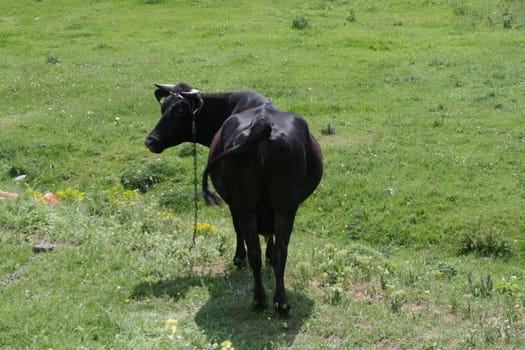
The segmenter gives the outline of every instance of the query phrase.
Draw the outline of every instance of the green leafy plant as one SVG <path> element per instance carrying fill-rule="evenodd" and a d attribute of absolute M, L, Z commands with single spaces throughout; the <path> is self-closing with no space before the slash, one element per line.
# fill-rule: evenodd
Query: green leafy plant
<path fill-rule="evenodd" d="M 346 21 L 349 22 L 355 22 L 356 20 L 356 15 L 354 9 L 350 9 L 346 18 Z"/>
<path fill-rule="evenodd" d="M 162 206 L 174 211 L 175 212 L 182 212 L 190 209 L 193 207 L 194 193 L 186 189 L 176 189 L 167 191 L 161 193 L 159 200 Z"/>
<path fill-rule="evenodd" d="M 512 28 L 512 21 L 513 23 L 512 12 L 508 9 L 507 9 L 503 12 L 502 16 L 503 20 L 503 28 L 510 29 L 508 28 Z"/>
<path fill-rule="evenodd" d="M 327 124 L 326 126 L 321 129 L 321 134 L 326 135 L 332 135 L 336 133 L 335 129 L 331 124 Z"/>
<path fill-rule="evenodd" d="M 464 16 L 467 14 L 468 8 L 467 4 L 462 1 L 459 1 L 453 4 L 453 8 L 454 14 L 455 14 L 459 16 Z"/>
<path fill-rule="evenodd" d="M 512 247 L 502 234 L 489 231 L 490 232 L 481 232 L 476 230 L 476 231 L 464 233 L 460 239 L 460 244 L 459 253 L 464 254 L 473 253 L 479 256 L 488 257 L 508 257 L 513 254 Z"/>
<path fill-rule="evenodd" d="M 295 1 L 289 6 L 278 6 L 272 1 L 233 1 L 218 5 L 210 1 L 165 1 L 161 3 L 68 0 L 0 2 L 3 18 L 0 36 L 2 89 L 0 96 L 0 191 L 19 194 L 18 199 L 0 197 L 0 348 L 205 349 L 233 348 L 289 350 L 397 348 L 416 349 L 524 349 L 524 292 L 523 151 L 523 112 L 521 15 L 525 10 L 525 1 L 474 0 L 368 2 L 340 0 Z M 237 269 L 232 263 L 237 240 L 228 209 L 199 206 L 196 242 L 193 246 L 193 163 L 191 142 L 154 155 L 144 147 L 144 138 L 158 121 L 160 109 L 153 94 L 156 83 L 188 82 L 206 94 L 250 88 L 268 97 L 278 108 L 304 116 L 323 151 L 324 174 L 320 186 L 299 208 L 289 246 L 285 281 L 293 312 L 291 319 L 278 319 L 272 306 L 274 273 L 269 265 L 261 268 L 270 308 L 259 313 L 250 309 L 252 278 L 249 268 Z M 56 249 L 47 253 L 33 253 L 32 248 L 47 232 Z M 40 200 L 48 190 L 60 197 L 61 204 L 51 207 Z M 198 145 L 198 174 L 202 174 L 209 149 Z M 309 25 L 302 30 L 290 28 L 296 15 L 307 16 Z M 502 12 L 506 7 L 513 14 L 504 30 Z M 337 134 L 320 132 L 330 122 Z M 25 180 L 12 180 L 23 173 Z"/>
<path fill-rule="evenodd" d="M 458 274 L 457 268 L 451 264 L 443 261 L 437 264 L 437 269 L 445 278 L 450 279 L 454 277 Z"/>
<path fill-rule="evenodd" d="M 305 16 L 298 16 L 292 20 L 292 28 L 300 30 L 303 30 L 309 27 L 310 25 L 310 20 Z"/>
<path fill-rule="evenodd" d="M 148 191 L 150 187 L 170 176 L 175 176 L 175 167 L 169 163 L 164 161 L 152 161 L 141 165 L 129 164 L 123 170 L 121 177 L 121 182 L 125 189 L 137 189 L 144 193 Z"/>
<path fill-rule="evenodd" d="M 52 64 L 54 65 L 59 63 L 59 60 L 57 56 L 55 55 L 48 55 L 46 59 L 46 63 L 48 64 Z"/>
<path fill-rule="evenodd" d="M 407 296 L 405 291 L 403 290 L 397 290 L 393 292 L 392 292 L 390 296 L 390 308 L 394 313 L 398 313 L 401 311 L 402 307 L 406 302 L 407 300 Z"/>

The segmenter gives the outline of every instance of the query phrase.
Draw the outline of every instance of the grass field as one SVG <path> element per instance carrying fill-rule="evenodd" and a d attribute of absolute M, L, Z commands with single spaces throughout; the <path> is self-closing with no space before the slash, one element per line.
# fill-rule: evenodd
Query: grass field
<path fill-rule="evenodd" d="M 130 1 L 0 1 L 0 190 L 20 194 L 16 200 L 0 198 L 0 349 L 386 349 L 519 349 L 525 347 L 525 52 L 525 2 L 517 0 L 273 1 L 136 0 Z M 196 249 L 190 250 L 193 225 L 193 162 L 190 145 L 182 145 L 158 155 L 149 153 L 142 142 L 161 114 L 153 93 L 153 82 L 172 83 L 185 81 L 205 92 L 253 89 L 269 97 L 279 108 L 303 115 L 323 147 L 325 171 L 320 187 L 299 211 L 290 245 L 286 282 L 294 316 L 282 319 L 271 309 L 258 313 L 251 310 L 251 271 L 247 268 L 239 270 L 233 267 L 234 235 L 227 208 L 207 208 L 200 202 Z M 57 245 L 53 251 L 35 254 L 31 248 L 45 240 Z M 41 198 L 48 190 L 60 197 L 61 205 L 46 205 Z M 264 277 L 269 296 L 273 291 L 273 271 L 265 266 Z M 203 170 L 208 150 L 198 146 L 199 171 Z"/>

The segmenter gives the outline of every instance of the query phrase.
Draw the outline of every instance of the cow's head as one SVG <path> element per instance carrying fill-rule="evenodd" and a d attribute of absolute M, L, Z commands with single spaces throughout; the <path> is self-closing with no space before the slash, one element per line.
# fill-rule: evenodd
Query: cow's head
<path fill-rule="evenodd" d="M 203 101 L 199 92 L 183 82 L 175 85 L 156 84 L 155 96 L 161 105 L 161 110 L 162 116 L 155 127 L 145 139 L 145 144 L 152 152 L 161 153 L 164 149 L 192 140 L 192 119 L 202 106 Z"/>

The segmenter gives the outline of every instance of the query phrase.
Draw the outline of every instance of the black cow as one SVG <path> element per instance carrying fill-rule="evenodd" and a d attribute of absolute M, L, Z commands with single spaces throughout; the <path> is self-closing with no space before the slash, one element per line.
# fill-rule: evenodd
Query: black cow
<path fill-rule="evenodd" d="M 276 281 L 274 304 L 281 314 L 288 315 L 292 309 L 285 296 L 284 275 L 288 245 L 298 207 L 316 188 L 322 176 L 322 156 L 320 146 L 310 133 L 306 122 L 302 117 L 279 110 L 264 97 L 254 92 L 248 91 L 214 94 L 201 94 L 185 83 L 174 85 L 156 85 L 155 97 L 161 102 L 162 117 L 154 129 L 146 139 L 145 144 L 151 151 L 159 153 L 168 147 L 192 140 L 192 120 L 195 114 L 196 141 L 210 148 L 208 164 L 203 177 L 203 194 L 208 203 L 216 203 L 217 199 L 207 188 L 208 173 L 217 191 L 229 206 L 237 236 L 237 246 L 234 262 L 239 265 L 246 255 L 245 243 L 248 251 L 248 259 L 254 275 L 254 307 L 259 310 L 267 306 L 266 297 L 261 278 L 261 251 L 258 234 L 264 235 L 268 243 L 267 253 L 271 258 Z"/>

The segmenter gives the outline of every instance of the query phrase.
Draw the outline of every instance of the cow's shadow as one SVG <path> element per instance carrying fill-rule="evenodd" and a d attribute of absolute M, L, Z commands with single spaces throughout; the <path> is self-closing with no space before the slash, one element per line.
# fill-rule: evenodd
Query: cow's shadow
<path fill-rule="evenodd" d="M 245 348 L 256 348 L 271 347 L 271 344 L 291 345 L 310 317 L 313 308 L 314 302 L 301 292 L 287 289 L 288 299 L 294 308 L 291 316 L 286 318 L 279 316 L 271 306 L 265 310 L 258 313 L 251 308 L 252 292 L 252 286 L 251 271 L 247 268 L 239 270 L 233 267 L 224 275 L 190 275 L 178 278 L 162 280 L 153 283 L 143 282 L 135 286 L 132 297 L 138 299 L 153 297 L 168 297 L 176 302 L 186 297 L 189 291 L 204 287 L 209 293 L 209 297 L 199 309 L 195 315 L 195 323 L 206 335 L 209 342 L 218 344 L 227 339 L 240 349 Z M 264 273 L 265 286 L 267 286 L 268 302 L 272 300 L 274 280 L 268 271 Z"/>

